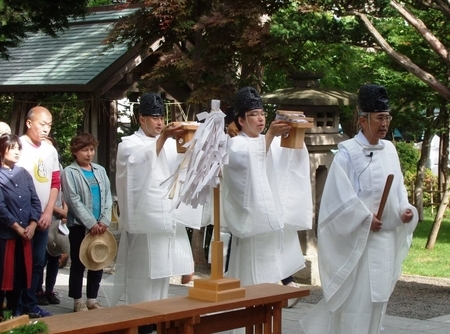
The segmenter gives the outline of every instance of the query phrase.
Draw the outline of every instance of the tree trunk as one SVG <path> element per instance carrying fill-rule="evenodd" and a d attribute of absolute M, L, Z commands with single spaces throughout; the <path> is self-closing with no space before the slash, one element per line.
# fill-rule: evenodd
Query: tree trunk
<path fill-rule="evenodd" d="M 422 221 L 424 219 L 423 204 L 423 185 L 426 167 L 426 163 L 428 159 L 430 152 L 430 147 L 432 138 L 435 133 L 433 126 L 427 126 L 425 131 L 421 149 L 421 154 L 419 160 L 417 164 L 417 170 L 415 183 L 414 188 L 414 202 L 419 214 L 419 221 Z M 430 107 L 426 109 L 427 117 L 432 119 L 434 115 L 434 107 Z"/>
<path fill-rule="evenodd" d="M 448 164 L 449 128 L 449 118 L 448 111 L 444 106 L 440 108 L 440 115 L 445 125 L 444 128 L 440 133 L 440 145 L 439 170 L 441 171 L 443 188 L 445 190 L 441 198 L 441 201 L 433 223 L 433 225 L 428 238 L 426 246 L 427 249 L 433 249 L 434 247 L 443 218 L 449 204 L 450 190 L 448 186 Z"/>
<path fill-rule="evenodd" d="M 356 108 L 349 111 L 345 111 L 345 116 L 344 118 L 341 111 L 341 115 L 340 122 L 343 132 L 350 138 L 353 138 L 358 132 L 359 131 L 358 118 L 358 112 Z"/>
<path fill-rule="evenodd" d="M 426 245 L 426 249 L 430 250 L 434 248 L 439 231 L 441 224 L 449 202 L 450 193 L 450 189 L 447 188 L 444 194 L 435 217 Z"/>
<path fill-rule="evenodd" d="M 378 45 L 385 51 L 387 55 L 407 71 L 421 80 L 447 100 L 450 101 L 450 88 L 431 74 L 421 68 L 405 55 L 395 51 L 389 43 L 383 37 L 371 22 L 365 14 L 359 13 L 354 13 L 354 15 L 358 16 L 369 32 L 377 42 Z M 423 31 L 417 31 L 421 34 L 426 33 Z M 418 19 L 412 16 L 411 16 L 411 19 Z M 426 38 L 426 40 L 430 43 L 430 39 Z M 437 47 L 433 47 L 434 50 Z"/>
<path fill-rule="evenodd" d="M 448 182 L 448 151 L 449 139 L 448 126 L 449 122 L 448 113 L 445 107 L 441 107 L 440 112 L 444 126 L 439 132 L 440 141 L 439 152 L 439 163 L 438 167 L 439 172 L 438 185 L 442 195 L 447 188 Z"/>

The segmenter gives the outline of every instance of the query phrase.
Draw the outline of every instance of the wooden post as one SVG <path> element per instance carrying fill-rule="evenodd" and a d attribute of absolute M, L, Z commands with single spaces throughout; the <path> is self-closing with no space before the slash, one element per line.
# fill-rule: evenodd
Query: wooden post
<path fill-rule="evenodd" d="M 190 288 L 188 296 L 191 298 L 209 301 L 221 301 L 245 297 L 245 289 L 240 286 L 240 280 L 232 278 L 223 278 L 223 243 L 220 239 L 220 184 L 214 190 L 214 239 L 212 243 L 211 276 L 209 279 L 198 279 L 194 280 L 194 287 Z"/>
<path fill-rule="evenodd" d="M 223 241 L 220 240 L 220 184 L 214 190 L 214 239 L 212 243 L 212 248 L 211 271 L 211 279 L 218 280 L 223 278 Z"/>
<path fill-rule="evenodd" d="M 394 176 L 393 174 L 389 174 L 387 178 L 380 203 L 379 209 L 376 217 L 380 220 L 384 210 L 387 199 L 393 180 Z"/>
<path fill-rule="evenodd" d="M 211 246 L 212 253 L 211 264 L 211 277 L 208 279 L 198 279 L 194 280 L 194 286 L 189 289 L 188 297 L 208 301 L 221 301 L 245 297 L 245 289 L 240 286 L 240 280 L 232 278 L 223 278 L 223 243 L 220 239 L 220 178 L 219 182 L 215 182 L 216 187 L 213 188 L 214 220 L 214 239 Z M 215 115 L 224 117 L 224 115 L 220 110 L 220 100 L 212 100 L 211 105 L 211 114 L 216 113 L 221 113 Z M 223 133 L 222 126 L 217 128 L 215 133 L 216 139 L 219 139 L 218 135 Z M 219 120 L 219 118 L 214 118 L 213 121 Z M 218 174 L 221 174 L 219 169 Z M 202 130 L 204 128 L 198 127 Z"/>

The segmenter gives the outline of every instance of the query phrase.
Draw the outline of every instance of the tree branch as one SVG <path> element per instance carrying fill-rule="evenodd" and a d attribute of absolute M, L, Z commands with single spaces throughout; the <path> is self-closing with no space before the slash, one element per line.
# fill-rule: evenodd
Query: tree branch
<path fill-rule="evenodd" d="M 441 0 L 434 0 L 435 6 L 430 7 L 437 10 L 439 10 L 448 18 L 450 18 L 450 10 L 449 3 Z"/>
<path fill-rule="evenodd" d="M 450 89 L 431 74 L 423 70 L 414 63 L 406 56 L 395 51 L 389 44 L 381 35 L 369 20 L 366 15 L 358 12 L 354 12 L 354 15 L 358 16 L 361 20 L 367 29 L 369 31 L 380 46 L 389 56 L 401 66 L 424 82 L 436 91 L 448 101 L 450 101 Z"/>
<path fill-rule="evenodd" d="M 390 3 L 400 14 L 406 21 L 413 26 L 437 54 L 443 59 L 445 63 L 449 63 L 449 56 L 448 51 L 444 45 L 439 41 L 420 19 L 415 16 L 409 10 L 393 0 L 391 0 Z"/>

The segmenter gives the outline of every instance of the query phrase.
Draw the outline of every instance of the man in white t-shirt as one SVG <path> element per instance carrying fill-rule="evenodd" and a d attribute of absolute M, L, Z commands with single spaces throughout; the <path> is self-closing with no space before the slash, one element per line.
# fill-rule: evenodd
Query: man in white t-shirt
<path fill-rule="evenodd" d="M 22 295 L 22 313 L 27 314 L 32 318 L 37 318 L 51 316 L 51 313 L 40 308 L 37 304 L 36 292 L 42 273 L 45 261 L 48 233 L 48 229 L 51 224 L 53 211 L 60 187 L 60 171 L 57 152 L 55 148 L 43 140 L 49 135 L 52 124 L 52 115 L 46 108 L 38 106 L 31 109 L 28 113 L 26 119 L 27 132 L 20 138 L 22 145 L 22 153 L 19 162 L 16 164 L 25 168 L 31 174 L 42 208 L 42 214 L 37 227 L 33 241 L 33 258 L 32 281 L 31 288 L 24 291 Z"/>

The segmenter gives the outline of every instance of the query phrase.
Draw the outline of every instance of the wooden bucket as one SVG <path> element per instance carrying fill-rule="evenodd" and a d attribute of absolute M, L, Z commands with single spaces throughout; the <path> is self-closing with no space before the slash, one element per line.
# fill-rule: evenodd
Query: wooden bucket
<path fill-rule="evenodd" d="M 283 134 L 281 138 L 281 142 L 280 146 L 286 148 L 299 149 L 303 148 L 306 129 L 314 127 L 314 119 L 309 117 L 305 117 L 303 112 L 299 111 L 291 111 L 277 110 L 277 119 L 285 121 L 291 126 L 291 130 L 287 133 Z"/>
<path fill-rule="evenodd" d="M 181 125 L 182 129 L 184 130 L 184 134 L 181 136 L 176 138 L 177 153 L 185 153 L 187 149 L 188 148 L 182 146 L 192 140 L 199 125 L 199 123 L 195 122 L 173 122 L 174 125 L 177 126 Z"/>

